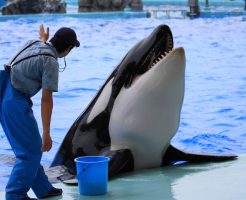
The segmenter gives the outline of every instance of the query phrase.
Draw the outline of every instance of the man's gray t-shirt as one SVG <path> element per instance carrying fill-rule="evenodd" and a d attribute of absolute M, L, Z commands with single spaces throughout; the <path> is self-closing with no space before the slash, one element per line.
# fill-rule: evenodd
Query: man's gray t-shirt
<path fill-rule="evenodd" d="M 57 61 L 57 52 L 55 48 L 51 45 L 40 41 L 35 43 L 21 53 L 16 59 L 13 63 L 17 62 L 22 59 L 29 56 L 33 55 L 42 54 L 48 54 L 54 56 L 54 57 L 49 56 L 45 55 L 40 55 L 29 58 L 22 61 L 13 66 L 11 70 L 11 82 L 14 88 L 26 94 L 30 97 L 35 95 L 41 88 L 53 91 L 55 92 L 58 91 L 58 81 L 59 65 Z M 35 41 L 36 40 L 31 40 L 26 43 L 22 49 L 23 49 Z"/>

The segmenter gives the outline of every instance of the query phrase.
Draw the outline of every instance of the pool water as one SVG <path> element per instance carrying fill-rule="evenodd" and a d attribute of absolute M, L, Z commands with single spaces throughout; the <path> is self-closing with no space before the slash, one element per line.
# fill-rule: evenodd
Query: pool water
<path fill-rule="evenodd" d="M 104 82 L 108 76 L 128 50 L 141 39 L 149 35 L 154 28 L 160 24 L 168 24 L 173 31 L 175 46 L 181 46 L 185 48 L 187 61 L 186 70 L 186 77 L 185 96 L 181 115 L 180 128 L 171 143 L 184 150 L 198 152 L 231 153 L 241 154 L 246 152 L 246 76 L 246 59 L 245 55 L 246 49 L 246 22 L 240 17 L 235 17 L 215 19 L 202 19 L 190 20 L 141 18 L 117 19 L 90 19 L 75 17 L 63 17 L 46 18 L 45 16 L 33 19 L 26 16 L 0 21 L 0 66 L 8 62 L 26 40 L 38 38 L 39 24 L 43 24 L 50 27 L 52 36 L 59 27 L 68 26 L 76 30 L 82 46 L 77 49 L 73 49 L 67 60 L 68 68 L 59 76 L 59 92 L 54 94 L 54 107 L 52 119 L 51 132 L 53 140 L 53 147 L 51 151 L 43 155 L 42 162 L 44 166 L 48 166 L 51 162 L 69 128 L 77 117 L 85 108 Z M 0 128 L 0 191 L 4 189 L 13 164 L 14 156 L 3 131 Z M 42 134 L 40 111 L 40 93 L 33 98 L 34 104 L 33 108 Z M 63 60 L 60 65 L 63 66 Z"/>

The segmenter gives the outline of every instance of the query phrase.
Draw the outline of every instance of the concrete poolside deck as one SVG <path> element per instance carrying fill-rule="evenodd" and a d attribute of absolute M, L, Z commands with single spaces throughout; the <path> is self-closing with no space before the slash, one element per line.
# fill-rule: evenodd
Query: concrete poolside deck
<path fill-rule="evenodd" d="M 105 200 L 148 200 L 152 199 L 161 200 L 159 199 L 172 200 L 230 200 L 234 199 L 239 200 L 245 200 L 246 196 L 246 191 L 245 186 L 246 175 L 245 171 L 246 167 L 246 155 L 241 155 L 238 159 L 231 161 L 218 163 L 196 164 L 191 164 L 176 166 L 140 171 L 124 175 L 108 182 L 108 192 L 106 195 L 98 196 L 84 196 L 79 194 L 77 186 L 68 186 L 61 183 L 55 185 L 64 189 L 63 197 L 49 198 L 51 200 L 90 200 L 94 199 Z M 4 192 L 0 192 L 0 199 L 4 199 Z M 33 193 L 29 192 L 30 196 L 34 197 Z"/>

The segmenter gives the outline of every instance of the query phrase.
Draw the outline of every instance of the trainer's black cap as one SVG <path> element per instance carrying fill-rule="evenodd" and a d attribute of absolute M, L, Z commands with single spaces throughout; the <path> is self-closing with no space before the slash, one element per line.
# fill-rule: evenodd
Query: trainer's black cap
<path fill-rule="evenodd" d="M 54 37 L 65 43 L 69 45 L 74 45 L 72 46 L 78 47 L 80 46 L 80 42 L 77 39 L 77 37 L 75 31 L 73 29 L 65 27 L 60 28 L 55 34 Z"/>

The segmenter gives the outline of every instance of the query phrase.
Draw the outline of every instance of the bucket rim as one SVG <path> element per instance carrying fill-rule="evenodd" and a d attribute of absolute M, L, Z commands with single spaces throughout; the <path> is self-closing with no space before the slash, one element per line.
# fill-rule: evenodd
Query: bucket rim
<path fill-rule="evenodd" d="M 107 162 L 111 159 L 109 157 L 105 156 L 80 156 L 82 157 L 78 157 L 73 160 L 77 163 L 96 163 Z M 105 160 L 97 161 L 81 161 L 77 160 L 80 158 L 105 158 Z"/>

